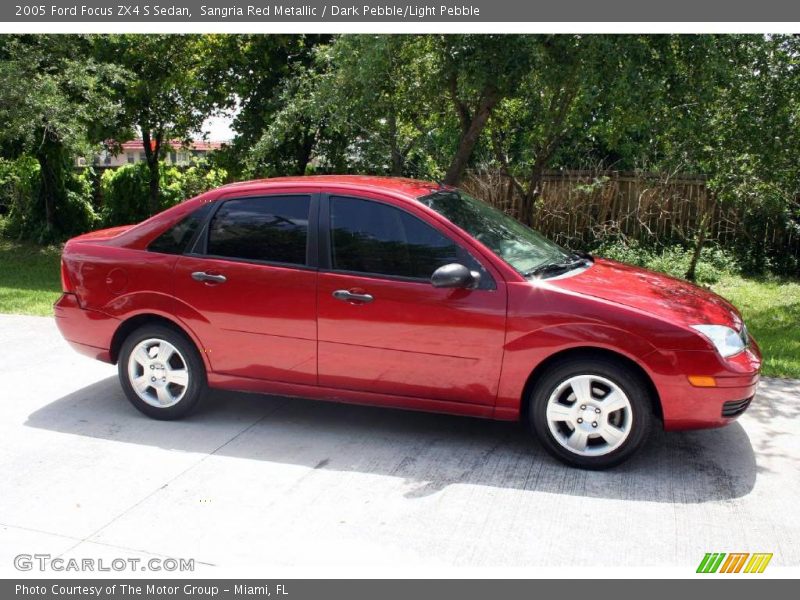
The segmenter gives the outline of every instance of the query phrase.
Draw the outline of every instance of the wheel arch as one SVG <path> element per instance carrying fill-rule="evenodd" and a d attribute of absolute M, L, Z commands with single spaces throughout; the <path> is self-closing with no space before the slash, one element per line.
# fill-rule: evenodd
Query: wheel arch
<path fill-rule="evenodd" d="M 112 364 L 116 364 L 118 360 L 122 345 L 127 337 L 134 331 L 145 325 L 156 324 L 167 327 L 183 335 L 194 345 L 202 359 L 207 369 L 209 369 L 207 358 L 197 338 L 185 327 L 175 320 L 160 314 L 151 312 L 145 312 L 133 315 L 122 321 L 113 334 L 109 351 L 110 358 Z"/>
<path fill-rule="evenodd" d="M 649 390 L 653 413 L 663 422 L 663 412 L 659 393 L 651 377 L 641 364 L 622 353 L 606 348 L 590 346 L 581 346 L 564 349 L 554 353 L 543 360 L 532 370 L 525 383 L 520 401 L 520 418 L 521 422 L 527 422 L 529 409 L 529 397 L 536 384 L 547 371 L 555 364 L 562 361 L 595 358 L 602 357 L 611 359 L 624 365 L 639 377 Z"/>

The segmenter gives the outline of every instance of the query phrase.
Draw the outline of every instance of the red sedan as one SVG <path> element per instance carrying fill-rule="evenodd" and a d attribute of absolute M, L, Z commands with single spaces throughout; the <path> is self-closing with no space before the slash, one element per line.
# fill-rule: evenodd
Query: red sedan
<path fill-rule="evenodd" d="M 185 202 L 136 225 L 93 232 L 68 241 L 62 257 L 63 295 L 55 306 L 56 321 L 64 337 L 80 352 L 118 366 L 122 387 L 135 408 L 156 419 L 176 419 L 192 410 L 208 388 L 261 392 L 527 422 L 548 451 L 566 463 L 585 468 L 609 468 L 634 454 L 657 423 L 670 430 L 723 426 L 745 412 L 757 388 L 761 357 L 737 310 L 723 299 L 694 285 L 646 270 L 566 250 L 462 191 L 415 180 L 352 176 L 326 176 L 266 180 L 227 185 Z"/>

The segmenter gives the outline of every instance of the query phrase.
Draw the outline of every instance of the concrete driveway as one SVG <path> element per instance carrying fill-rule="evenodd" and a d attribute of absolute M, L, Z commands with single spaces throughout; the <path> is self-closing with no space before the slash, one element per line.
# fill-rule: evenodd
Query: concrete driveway
<path fill-rule="evenodd" d="M 233 393 L 213 393 L 198 412 L 184 422 L 157 422 L 143 417 L 126 401 L 116 379 L 116 368 L 76 355 L 60 337 L 52 319 L 0 315 L 0 574 L 13 575 L 12 557 L 20 553 L 48 553 L 65 557 L 129 557 L 168 556 L 194 559 L 211 574 L 248 565 L 271 566 L 390 567 L 423 566 L 679 566 L 691 574 L 705 552 L 774 552 L 773 567 L 800 565 L 800 522 L 797 518 L 800 479 L 800 381 L 765 380 L 751 409 L 736 424 L 720 430 L 656 435 L 641 455 L 614 471 L 598 473 L 573 470 L 554 461 L 516 424 Z"/>

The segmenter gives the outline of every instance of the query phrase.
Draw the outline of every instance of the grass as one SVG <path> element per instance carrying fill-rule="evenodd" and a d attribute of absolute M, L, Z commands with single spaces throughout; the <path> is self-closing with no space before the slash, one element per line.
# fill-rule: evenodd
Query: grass
<path fill-rule="evenodd" d="M 14 242 L 0 238 L 0 313 L 7 313 L 37 315 L 53 315 L 52 305 L 60 295 L 60 249 L 56 247 L 44 247 L 27 243 Z"/>
<path fill-rule="evenodd" d="M 713 290 L 729 300 L 740 309 L 751 332 L 758 342 L 765 357 L 763 372 L 765 376 L 800 378 L 800 281 L 774 278 L 755 279 L 728 275 L 712 286 Z M 9 313 L 35 315 L 52 315 L 52 305 L 60 295 L 59 249 L 0 239 L 0 313 Z"/>

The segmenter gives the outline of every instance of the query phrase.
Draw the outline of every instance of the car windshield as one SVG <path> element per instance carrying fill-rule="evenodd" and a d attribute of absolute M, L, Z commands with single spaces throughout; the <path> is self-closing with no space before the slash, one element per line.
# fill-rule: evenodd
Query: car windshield
<path fill-rule="evenodd" d="M 525 277 L 529 276 L 546 265 L 566 262 L 572 254 L 533 230 L 495 208 L 463 192 L 454 190 L 443 190 L 419 198 L 420 202 L 434 210 L 478 240 Z"/>

